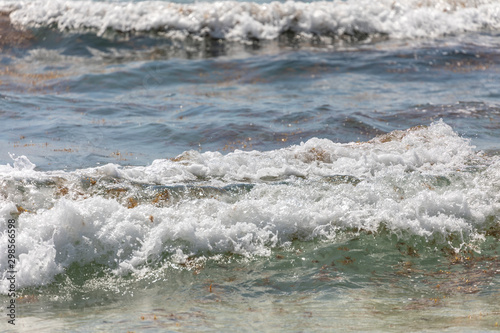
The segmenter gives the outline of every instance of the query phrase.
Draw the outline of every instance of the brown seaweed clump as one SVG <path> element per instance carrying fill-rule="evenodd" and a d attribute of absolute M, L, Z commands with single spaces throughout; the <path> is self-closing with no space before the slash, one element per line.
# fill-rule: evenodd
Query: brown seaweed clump
<path fill-rule="evenodd" d="M 12 25 L 9 17 L 8 13 L 0 13 L 0 51 L 13 47 L 20 47 L 27 46 L 30 41 L 34 39 L 34 35 L 28 31 L 23 31 L 18 29 Z"/>

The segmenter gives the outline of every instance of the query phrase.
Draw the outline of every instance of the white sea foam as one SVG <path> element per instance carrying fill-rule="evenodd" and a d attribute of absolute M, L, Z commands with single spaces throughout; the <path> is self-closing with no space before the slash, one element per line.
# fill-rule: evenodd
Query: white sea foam
<path fill-rule="evenodd" d="M 338 36 L 347 35 L 372 35 L 383 34 L 395 38 L 424 38 L 484 30 L 498 30 L 500 26 L 500 3 L 495 0 L 406 0 L 402 1 L 382 0 L 377 1 L 365 0 L 336 1 L 328 2 L 323 1 L 307 3 L 290 1 L 284 3 L 274 2 L 262 4 L 247 2 L 219 1 L 213 2 L 199 2 L 192 4 L 183 4 L 155 1 L 147 1 L 135 3 L 55 0 L 51 1 L 38 0 L 24 1 L 2 0 L 0 4 L 0 11 L 10 12 L 11 21 L 19 26 L 33 27 L 54 25 L 63 30 L 95 29 L 101 35 L 108 29 L 125 32 L 142 31 L 167 31 L 173 35 L 181 38 L 187 34 L 202 35 L 233 40 L 244 40 L 248 38 L 267 39 L 274 39 L 284 32 L 291 31 L 295 33 Z"/>
<path fill-rule="evenodd" d="M 234 253 L 246 256 L 268 256 L 273 247 L 284 246 L 294 239 L 306 240 L 317 239 L 332 241 L 347 231 L 366 230 L 375 231 L 382 227 L 396 234 L 408 234 L 428 238 L 443 238 L 452 233 L 461 237 L 473 236 L 486 223 L 500 213 L 500 162 L 498 157 L 484 156 L 474 151 L 469 141 L 460 137 L 446 124 L 438 122 L 428 127 L 394 132 L 363 143 L 338 144 L 324 139 L 312 139 L 302 144 L 272 151 L 235 152 L 225 155 L 214 152 L 187 152 L 172 160 L 157 160 L 145 167 L 122 167 L 114 164 L 71 172 L 38 172 L 26 157 L 17 157 L 13 166 L 0 166 L 0 216 L 4 221 L 14 216 L 17 220 L 16 252 L 19 258 L 17 279 L 18 287 L 46 284 L 73 263 L 85 264 L 92 262 L 107 266 L 117 274 L 146 270 L 151 265 L 167 265 L 185 262 L 189 256 L 206 256 Z M 7 246 L 6 223 L 0 223 L 0 249 Z M 228 191 L 227 186 L 247 184 L 241 191 Z M 6 272 L 6 256 L 0 257 L 0 271 Z M 5 293 L 7 289 L 6 279 L 0 281 L 0 292 Z M 162 204 L 158 204 L 158 194 L 169 192 Z"/>

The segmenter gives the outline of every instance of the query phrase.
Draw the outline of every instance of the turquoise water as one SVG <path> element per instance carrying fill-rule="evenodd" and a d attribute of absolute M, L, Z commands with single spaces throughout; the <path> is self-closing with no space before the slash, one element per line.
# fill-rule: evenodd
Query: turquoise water
<path fill-rule="evenodd" d="M 0 212 L 0 247 L 7 254 L 9 219 L 16 220 L 16 327 L 7 323 L 8 289 L 8 254 L 0 258 L 3 331 L 69 332 L 258 331 L 495 331 L 499 329 L 500 103 L 499 5 L 494 1 L 393 2 L 356 0 L 324 2 L 235 2 L 61 1 L 0 1 L 1 18 L 0 103 Z"/>

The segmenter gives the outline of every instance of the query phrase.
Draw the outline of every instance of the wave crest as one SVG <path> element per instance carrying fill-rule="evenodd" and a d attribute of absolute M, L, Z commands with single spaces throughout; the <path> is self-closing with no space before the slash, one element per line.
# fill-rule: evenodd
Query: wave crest
<path fill-rule="evenodd" d="M 201 36 L 238 41 L 251 39 L 272 40 L 283 34 L 290 33 L 308 36 L 332 36 L 336 38 L 349 38 L 357 40 L 383 35 L 398 39 L 405 38 L 433 38 L 438 36 L 485 30 L 496 30 L 500 28 L 500 3 L 492 0 L 470 1 L 445 0 L 441 1 L 423 1 L 411 0 L 395 2 L 387 0 L 375 1 L 364 0 L 302 3 L 293 1 L 264 3 L 224 1 L 184 4 L 150 1 L 135 3 L 109 3 L 105 2 L 56 0 L 48 2 L 39 0 L 22 2 L 8 0 L 0 2 L 0 11 L 10 12 L 10 19 L 14 24 L 25 27 L 54 26 L 61 30 L 74 30 L 91 29 L 102 35 L 109 30 L 120 32 L 168 32 L 170 37 Z"/>

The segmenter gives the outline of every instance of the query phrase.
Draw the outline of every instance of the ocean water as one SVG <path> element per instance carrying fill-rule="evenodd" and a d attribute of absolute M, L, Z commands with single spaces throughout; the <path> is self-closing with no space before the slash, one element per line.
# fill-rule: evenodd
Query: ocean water
<path fill-rule="evenodd" d="M 499 331 L 500 315 L 500 2 L 491 0 L 311 1 L 178 1 L 0 0 L 0 265 L 1 332 L 184 332 L 207 331 L 247 332 L 416 331 Z M 15 220 L 15 268 L 9 260 L 9 220 Z M 11 300 L 16 301 L 15 326 L 7 322 Z M 11 269 L 15 269 L 15 297 L 9 296 Z"/>

